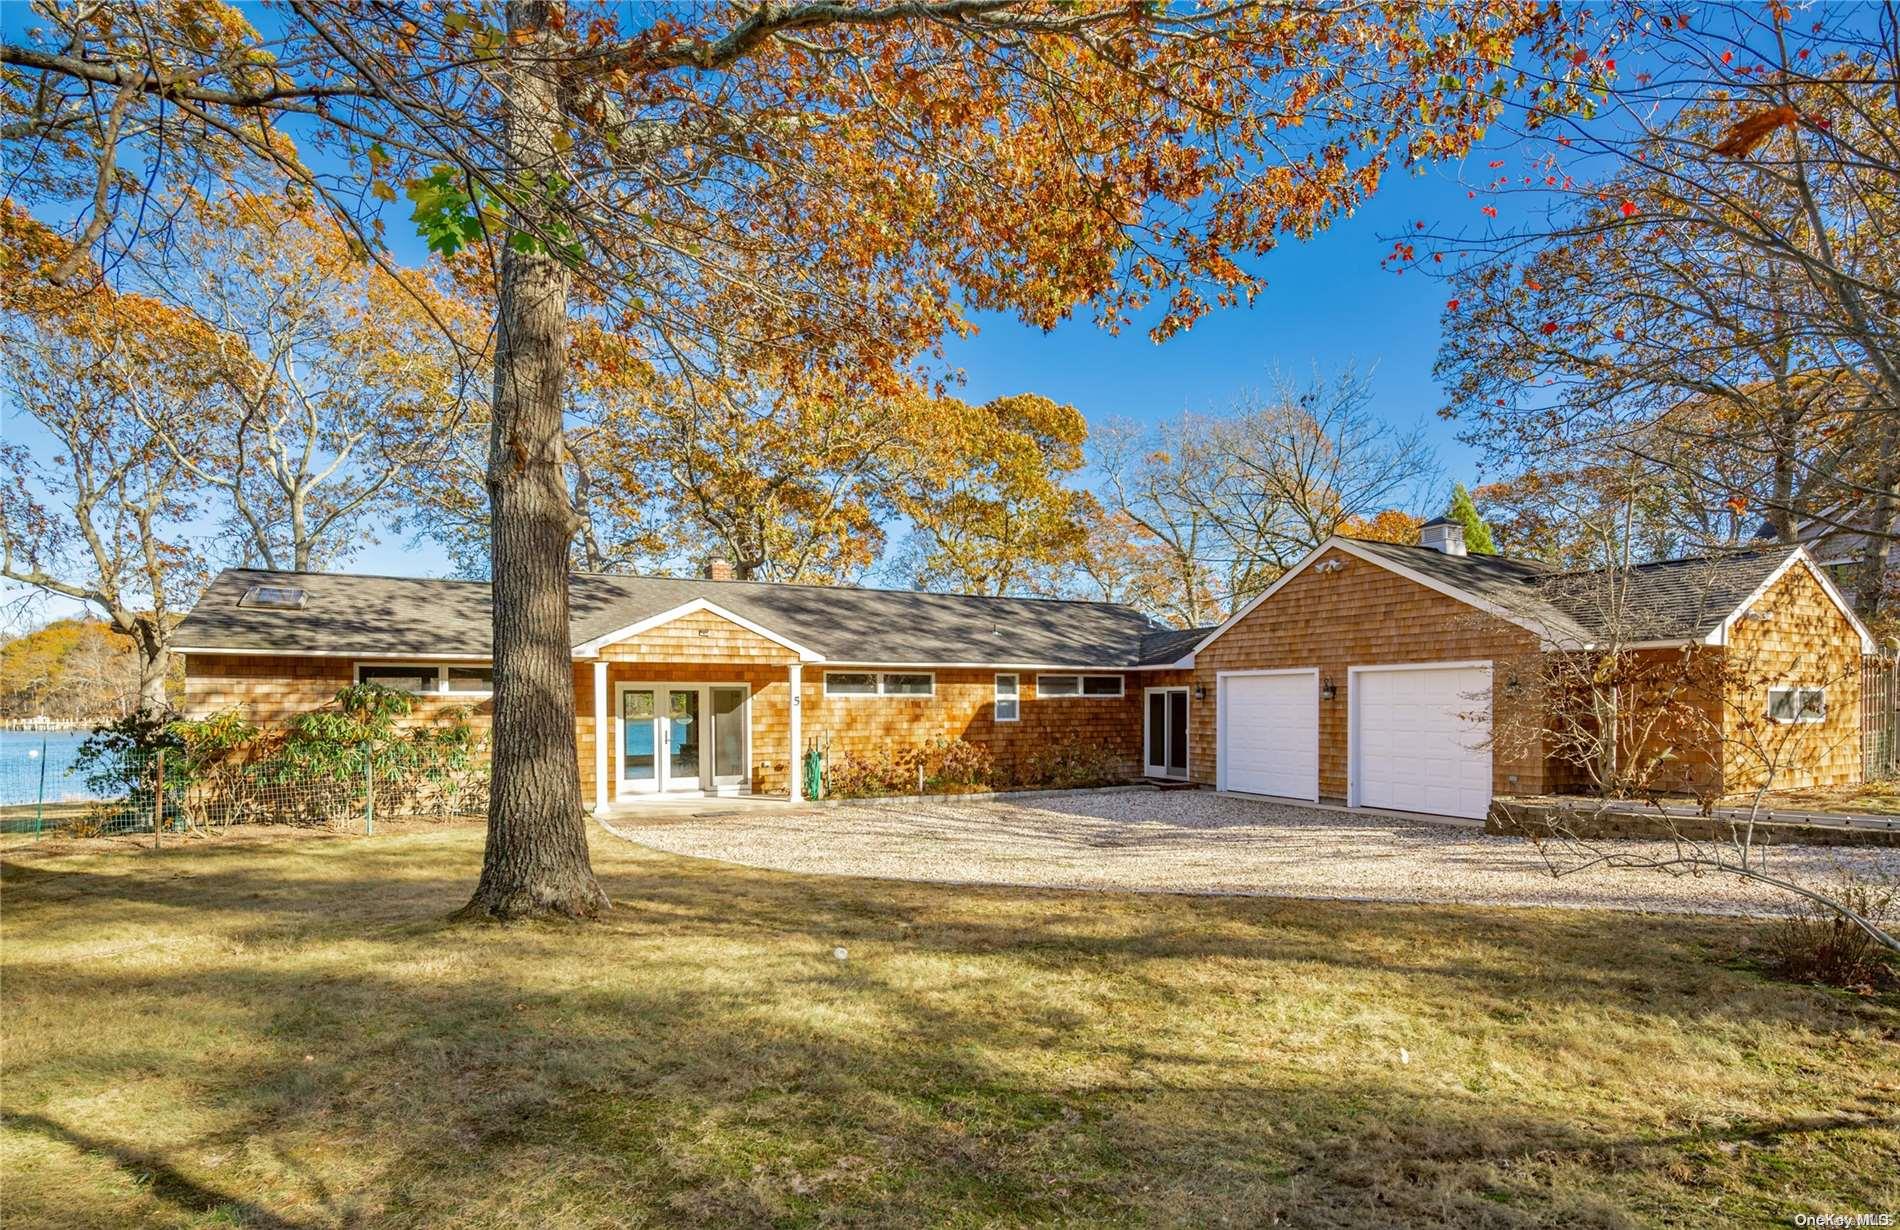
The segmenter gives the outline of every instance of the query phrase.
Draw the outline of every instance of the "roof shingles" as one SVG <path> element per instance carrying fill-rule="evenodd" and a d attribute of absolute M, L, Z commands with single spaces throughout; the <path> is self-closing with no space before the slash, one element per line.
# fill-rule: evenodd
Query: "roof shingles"
<path fill-rule="evenodd" d="M 1498 556 L 1454 556 L 1426 548 L 1354 539 L 1353 545 L 1379 558 L 1469 593 L 1513 614 L 1550 638 L 1587 643 L 1698 640 L 1710 634 L 1789 559 L 1795 548 L 1747 550 L 1636 565 L 1625 569 L 1559 572 L 1537 563 Z"/>
<path fill-rule="evenodd" d="M 1169 666 L 1182 660 L 1213 629 L 1166 630 L 1129 607 L 1102 603 L 679 578 L 580 574 L 570 578 L 571 640 L 577 646 L 702 599 L 833 662 L 869 665 L 973 665 L 1124 668 Z M 180 647 L 207 651 L 378 657 L 487 656 L 491 650 L 489 586 L 483 582 L 230 569 L 219 574 L 175 634 Z M 1534 562 L 1491 556 L 1455 556 L 1427 548 L 1353 539 L 1353 548 L 1502 612 L 1552 639 L 1582 642 L 1701 639 L 1717 627 L 1785 561 L 1791 548 L 1762 549 L 1643 565 L 1613 572 L 1558 573 Z M 304 588 L 308 600 L 300 611 L 239 605 L 246 589 L 266 583 Z"/>
<path fill-rule="evenodd" d="M 1129 607 L 1100 603 L 677 578 L 579 574 L 570 579 L 570 637 L 577 646 L 700 599 L 773 632 L 829 661 L 859 664 L 1006 664 L 1091 667 L 1129 667 L 1176 662 L 1205 630 L 1171 634 Z M 489 590 L 485 583 L 334 574 L 231 569 L 220 574 L 178 630 L 178 644 L 204 650 L 387 656 L 487 655 L 491 645 Z M 303 611 L 240 608 L 238 601 L 249 586 L 265 582 L 300 586 L 308 595 Z"/>

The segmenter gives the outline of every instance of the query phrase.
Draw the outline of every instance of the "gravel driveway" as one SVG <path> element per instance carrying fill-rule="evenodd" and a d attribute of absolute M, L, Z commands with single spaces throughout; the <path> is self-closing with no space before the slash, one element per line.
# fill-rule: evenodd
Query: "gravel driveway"
<path fill-rule="evenodd" d="M 1190 791 L 1073 794 L 1028 800 L 807 808 L 756 805 L 724 811 L 646 816 L 630 807 L 603 821 L 611 831 L 653 849 L 783 871 L 941 882 L 1067 888 L 1713 913 L 1775 912 L 1787 906 L 1781 895 L 1726 876 L 1675 877 L 1651 870 L 1595 870 L 1555 880 L 1535 848 L 1522 840 L 1489 836 L 1478 829 Z M 1900 849 L 1786 846 L 1771 852 L 1770 870 L 1809 881 L 1829 880 L 1842 869 L 1900 877 Z M 1662 849 L 1658 844 L 1630 842 L 1618 847 Z"/>

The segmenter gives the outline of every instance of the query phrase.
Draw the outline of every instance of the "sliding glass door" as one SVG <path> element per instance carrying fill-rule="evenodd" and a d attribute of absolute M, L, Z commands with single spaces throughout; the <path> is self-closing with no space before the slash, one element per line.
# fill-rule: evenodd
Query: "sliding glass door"
<path fill-rule="evenodd" d="M 1144 723 L 1144 774 L 1149 777 L 1185 779 L 1188 775 L 1188 689 L 1171 687 L 1146 689 Z"/>

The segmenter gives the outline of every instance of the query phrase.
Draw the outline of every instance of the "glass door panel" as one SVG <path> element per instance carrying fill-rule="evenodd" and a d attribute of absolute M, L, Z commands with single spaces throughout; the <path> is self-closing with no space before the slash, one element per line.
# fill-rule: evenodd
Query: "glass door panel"
<path fill-rule="evenodd" d="M 668 753 L 665 789 L 701 789 L 701 747 L 702 725 L 700 721 L 701 693 L 695 689 L 668 691 L 667 738 Z"/>
<path fill-rule="evenodd" d="M 1168 775 L 1176 777 L 1186 777 L 1188 768 L 1188 693 L 1184 690 L 1168 692 L 1168 754 L 1167 761 Z"/>
<path fill-rule="evenodd" d="M 1150 776 L 1165 776 L 1167 736 L 1167 693 L 1155 691 L 1148 693 L 1147 702 L 1145 773 Z"/>
<path fill-rule="evenodd" d="M 748 778 L 747 754 L 747 689 L 740 687 L 711 687 L 710 694 L 713 723 L 713 780 L 715 785 L 734 786 L 745 784 Z"/>
<path fill-rule="evenodd" d="M 654 790 L 658 786 L 656 693 L 650 689 L 627 689 L 621 693 L 621 722 L 620 779 L 623 790 Z"/>

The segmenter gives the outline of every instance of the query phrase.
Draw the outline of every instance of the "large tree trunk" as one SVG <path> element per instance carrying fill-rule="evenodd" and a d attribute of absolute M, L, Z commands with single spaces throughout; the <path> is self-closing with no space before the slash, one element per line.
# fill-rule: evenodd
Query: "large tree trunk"
<path fill-rule="evenodd" d="M 593 916 L 610 904 L 591 872 L 578 772 L 567 580 L 568 550 L 577 525 L 565 482 L 562 419 L 569 271 L 542 246 L 523 252 L 505 243 L 501 265 L 492 423 L 487 478 L 491 507 L 491 555 L 495 678 L 491 799 L 483 873 L 463 916 L 509 919 L 537 915 Z M 542 0 L 512 0 L 507 7 L 510 62 L 506 77 L 507 184 L 519 184 L 522 170 L 545 174 L 555 166 L 554 139 L 560 125 L 556 33 L 549 21 L 562 6 Z M 535 213 L 530 207 L 510 219 L 534 234 Z"/>

